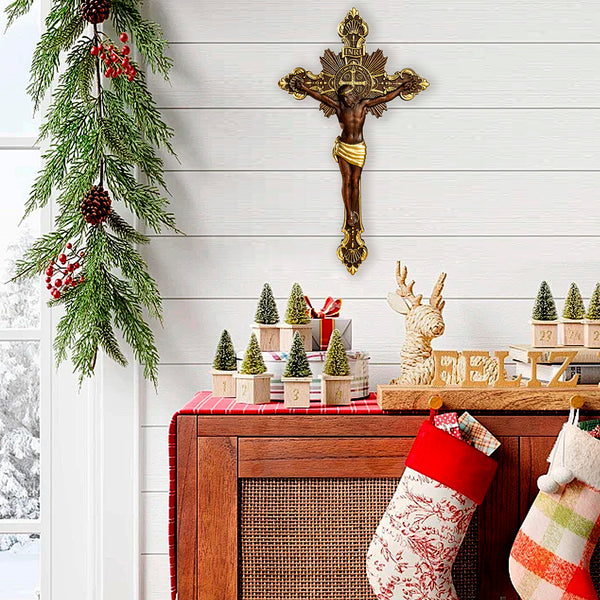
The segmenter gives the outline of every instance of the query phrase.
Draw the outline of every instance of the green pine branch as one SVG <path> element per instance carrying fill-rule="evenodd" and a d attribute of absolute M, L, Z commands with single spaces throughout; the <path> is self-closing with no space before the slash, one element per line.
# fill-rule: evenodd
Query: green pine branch
<path fill-rule="evenodd" d="M 33 4 L 34 0 L 15 0 L 6 7 L 4 11 L 7 16 L 7 22 L 6 29 L 8 29 L 19 17 L 23 16 L 29 12 Z"/>
<path fill-rule="evenodd" d="M 161 28 L 157 23 L 143 19 L 137 7 L 138 2 L 134 0 L 112 0 L 111 18 L 114 28 L 118 31 L 130 31 L 137 48 L 144 61 L 148 64 L 154 73 L 160 73 L 166 80 L 172 65 L 172 60 L 164 54 L 168 47 L 168 43 L 165 39 Z"/>
<path fill-rule="evenodd" d="M 177 230 L 173 213 L 169 213 L 163 161 L 159 149 L 174 154 L 171 142 L 173 131 L 163 120 L 148 88 L 142 67 L 130 59 L 137 72 L 132 81 L 103 77 L 99 58 L 93 47 L 110 41 L 99 27 L 91 27 L 82 17 L 80 2 L 69 0 L 54 0 L 46 21 L 46 29 L 34 51 L 29 89 L 36 111 L 51 89 L 51 97 L 38 138 L 47 141 L 47 150 L 42 154 L 43 166 L 32 187 L 25 209 L 25 215 L 44 207 L 52 198 L 57 208 L 53 231 L 38 238 L 17 263 L 15 279 L 44 273 L 70 243 L 76 251 L 85 248 L 74 286 L 64 286 L 49 304 L 64 309 L 55 334 L 54 349 L 58 363 L 70 356 L 80 380 L 93 374 L 99 350 L 119 364 L 128 364 L 121 343 L 129 344 L 136 360 L 143 366 L 144 376 L 156 385 L 159 357 L 152 331 L 145 316 L 162 321 L 161 293 L 137 247 L 150 241 L 143 231 Z M 141 17 L 137 0 L 113 0 L 110 17 L 117 30 L 126 32 L 132 37 L 130 43 L 152 70 L 166 77 L 172 63 L 165 53 L 167 43 L 159 26 Z M 94 185 L 103 185 L 112 201 L 107 221 L 92 225 L 85 220 L 81 208 L 82 202 Z M 31 8 L 32 0 L 16 0 L 6 9 L 9 25 Z M 128 209 L 133 220 L 118 213 L 117 207 Z M 141 182 L 135 178 L 136 171 L 144 178 Z"/>
<path fill-rule="evenodd" d="M 80 14 L 79 3 L 72 0 L 55 0 L 45 21 L 46 29 L 36 47 L 33 55 L 30 73 L 30 83 L 27 90 L 33 101 L 35 112 L 39 109 L 42 101 L 50 87 L 59 68 L 61 53 L 67 51 L 77 40 L 84 30 L 85 24 Z"/>

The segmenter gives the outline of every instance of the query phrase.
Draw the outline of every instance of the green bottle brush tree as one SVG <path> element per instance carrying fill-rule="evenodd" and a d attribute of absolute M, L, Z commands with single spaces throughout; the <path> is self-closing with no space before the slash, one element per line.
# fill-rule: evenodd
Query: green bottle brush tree
<path fill-rule="evenodd" d="M 558 316 L 555 301 L 550 288 L 546 281 L 542 281 L 537 295 L 532 314 L 532 319 L 540 321 L 552 321 L 557 320 Z"/>
<path fill-rule="evenodd" d="M 265 373 L 267 370 L 256 335 L 252 332 L 239 373 L 246 375 L 259 375 Z"/>
<path fill-rule="evenodd" d="M 229 332 L 223 329 L 216 351 L 213 363 L 213 369 L 221 371 L 237 371 L 237 363 L 235 350 Z"/>
<path fill-rule="evenodd" d="M 303 378 L 312 377 L 312 374 L 305 349 L 303 339 L 297 331 L 294 336 L 291 348 L 283 375 L 286 378 Z"/>
<path fill-rule="evenodd" d="M 597 283 L 591 297 L 585 317 L 586 319 L 591 320 L 600 320 L 600 283 Z"/>
<path fill-rule="evenodd" d="M 570 284 L 562 315 L 564 319 L 577 320 L 583 319 L 585 315 L 585 306 L 579 289 L 576 283 L 574 282 Z"/>
<path fill-rule="evenodd" d="M 299 283 L 294 283 L 291 290 L 288 300 L 285 317 L 285 323 L 292 325 L 305 325 L 310 323 L 310 319 L 303 291 Z"/>
<path fill-rule="evenodd" d="M 597 283 L 593 292 L 585 315 L 584 328 L 584 345 L 589 348 L 600 348 L 600 283 Z"/>
<path fill-rule="evenodd" d="M 260 296 L 255 316 L 255 323 L 261 324 L 272 325 L 279 323 L 279 316 L 277 307 L 270 284 L 265 282 Z"/>
<path fill-rule="evenodd" d="M 324 366 L 323 373 L 330 376 L 348 376 L 351 374 L 346 351 L 344 347 L 341 334 L 338 329 L 334 329 L 331 336 L 329 343 Z"/>
<path fill-rule="evenodd" d="M 330 339 L 325 360 L 321 384 L 321 402 L 326 405 L 331 405 L 335 406 L 344 405 L 349 405 L 351 401 L 351 386 L 352 378 L 347 356 L 346 351 L 343 344 L 342 337 L 338 329 L 334 329 Z"/>

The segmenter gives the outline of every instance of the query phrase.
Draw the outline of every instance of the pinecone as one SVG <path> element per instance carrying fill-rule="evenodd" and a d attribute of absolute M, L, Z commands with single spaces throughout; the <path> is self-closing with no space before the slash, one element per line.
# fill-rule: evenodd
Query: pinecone
<path fill-rule="evenodd" d="M 111 211 L 111 199 L 107 191 L 104 190 L 102 186 L 93 186 L 84 198 L 80 206 L 80 210 L 86 221 L 94 226 L 106 221 Z"/>
<path fill-rule="evenodd" d="M 93 24 L 101 23 L 108 18 L 111 7 L 110 0 L 82 0 L 81 7 L 83 19 Z"/>

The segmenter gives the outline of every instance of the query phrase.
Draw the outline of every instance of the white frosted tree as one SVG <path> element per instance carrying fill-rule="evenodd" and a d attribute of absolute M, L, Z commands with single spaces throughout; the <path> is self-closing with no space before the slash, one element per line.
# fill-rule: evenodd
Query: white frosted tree
<path fill-rule="evenodd" d="M 40 445 L 39 406 L 39 344 L 35 342 L 0 342 L 0 519 L 32 519 L 39 517 Z M 39 280 L 26 280 L 0 285 L 0 328 L 26 328 L 37 327 L 39 320 Z M 15 262 L 22 254 L 31 241 L 31 236 L 24 233 L 17 243 L 8 247 L 5 259 L 5 270 L 2 281 L 6 282 L 13 271 Z M 17 536 L 0 536 L 0 550 L 5 550 L 17 541 Z"/>

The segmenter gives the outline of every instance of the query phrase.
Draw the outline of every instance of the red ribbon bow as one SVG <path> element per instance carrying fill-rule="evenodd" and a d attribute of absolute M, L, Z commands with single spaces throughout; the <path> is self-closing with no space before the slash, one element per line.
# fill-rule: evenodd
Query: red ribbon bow
<path fill-rule="evenodd" d="M 334 318 L 339 317 L 342 304 L 342 298 L 334 299 L 331 297 L 327 297 L 321 310 L 317 312 L 313 307 L 307 295 L 305 296 L 305 300 L 308 307 L 311 318 L 315 319 Z"/>

